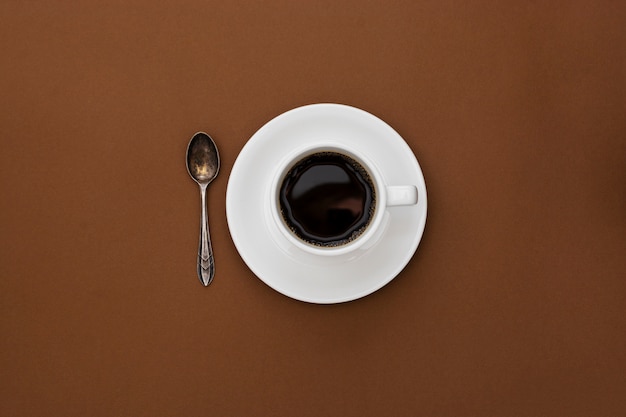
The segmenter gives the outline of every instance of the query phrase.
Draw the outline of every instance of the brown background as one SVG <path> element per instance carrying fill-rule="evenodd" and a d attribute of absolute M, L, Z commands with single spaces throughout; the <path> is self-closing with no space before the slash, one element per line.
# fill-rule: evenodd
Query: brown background
<path fill-rule="evenodd" d="M 5 0 L 0 3 L 1 98 L 0 205 L 0 416 L 320 416 L 626 416 L 626 2 L 544 2 L 284 1 L 184 1 L 30 2 Z M 369 297 L 342 305 L 314 306 L 284 297 L 258 280 L 241 260 L 230 238 L 225 218 L 225 196 L 230 169 L 248 138 L 269 119 L 293 107 L 316 102 L 338 102 L 366 109 L 390 123 L 407 141 L 422 164 L 429 192 L 429 212 L 425 235 L 415 257 L 393 282 Z M 198 190 L 183 166 L 187 141 L 196 130 L 209 131 L 220 147 L 223 170 L 209 189 L 210 219 L 217 266 L 215 282 L 207 289 L 199 284 L 195 271 L 199 210 Z"/>

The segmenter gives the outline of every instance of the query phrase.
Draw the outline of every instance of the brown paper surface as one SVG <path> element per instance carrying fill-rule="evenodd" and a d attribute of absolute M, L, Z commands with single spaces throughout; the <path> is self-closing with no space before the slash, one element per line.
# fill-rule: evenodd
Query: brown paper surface
<path fill-rule="evenodd" d="M 626 411 L 626 59 L 626 4 L 618 1 L 528 3 L 524 2 L 304 1 L 234 1 L 1 2 L 0 7 L 0 143 L 0 416 L 618 416 Z M 266 121 L 291 108 L 317 102 L 344 103 L 369 111 L 396 128 L 420 161 L 429 191 L 427 229 L 417 252 L 402 273 L 382 290 L 355 302 L 326 306 L 297 302 L 274 291 L 254 276 L 233 246 L 226 221 L 225 197 L 230 170 L 244 144 Z M 211 286 L 203 289 L 196 276 L 199 211 L 199 192 L 185 170 L 185 149 L 190 136 L 201 129 L 212 135 L 219 147 L 223 168 L 207 194 L 217 274 Z"/>

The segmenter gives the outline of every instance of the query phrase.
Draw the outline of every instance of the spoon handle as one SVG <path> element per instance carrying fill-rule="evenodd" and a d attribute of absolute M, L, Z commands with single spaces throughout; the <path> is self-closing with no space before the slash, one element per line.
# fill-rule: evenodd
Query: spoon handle
<path fill-rule="evenodd" d="M 201 223 L 198 256 L 198 266 L 197 270 L 199 279 L 204 286 L 208 286 L 212 282 L 214 275 L 214 260 L 212 247 L 210 237 L 207 212 L 206 195 L 206 185 L 201 185 L 200 189 L 202 206 L 201 211 Z"/>

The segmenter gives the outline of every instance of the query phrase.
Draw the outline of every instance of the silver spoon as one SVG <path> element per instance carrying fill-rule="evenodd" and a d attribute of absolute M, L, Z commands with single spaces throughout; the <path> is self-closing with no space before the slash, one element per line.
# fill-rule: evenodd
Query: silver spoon
<path fill-rule="evenodd" d="M 210 237 L 206 205 L 206 189 L 210 182 L 217 176 L 220 165 L 220 160 L 218 151 L 214 142 L 210 136 L 203 132 L 198 132 L 191 139 L 188 145 L 186 163 L 189 174 L 200 186 L 201 201 L 202 205 L 201 212 L 201 221 L 197 271 L 199 279 L 204 286 L 208 286 L 214 278 L 214 260 Z"/>

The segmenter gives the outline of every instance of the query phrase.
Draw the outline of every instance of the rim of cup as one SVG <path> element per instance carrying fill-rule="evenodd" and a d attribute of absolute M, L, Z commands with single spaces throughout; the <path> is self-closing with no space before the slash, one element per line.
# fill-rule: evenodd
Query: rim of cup
<path fill-rule="evenodd" d="M 351 147 L 341 143 L 329 141 L 303 146 L 294 150 L 284 157 L 278 165 L 269 189 L 269 196 L 271 216 L 280 234 L 296 247 L 304 251 L 315 255 L 334 256 L 348 253 L 360 248 L 374 236 L 381 225 L 386 209 L 386 186 L 379 171 L 372 161 Z M 284 178 L 288 171 L 304 158 L 319 152 L 333 152 L 346 155 L 358 162 L 369 175 L 374 187 L 375 199 L 374 214 L 366 228 L 358 237 L 351 241 L 337 246 L 328 247 L 320 246 L 308 242 L 296 236 L 286 223 L 281 212 L 279 197 L 280 189 Z"/>

